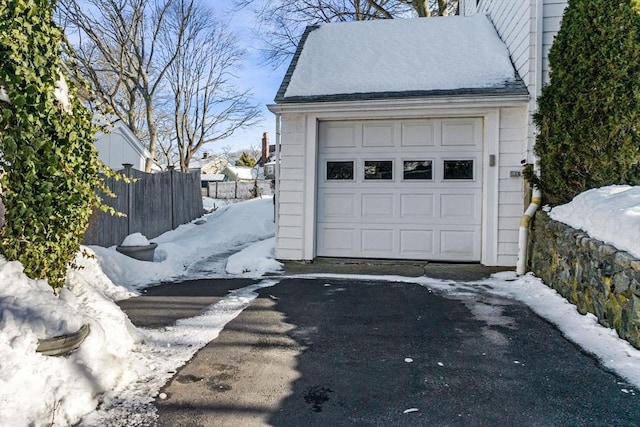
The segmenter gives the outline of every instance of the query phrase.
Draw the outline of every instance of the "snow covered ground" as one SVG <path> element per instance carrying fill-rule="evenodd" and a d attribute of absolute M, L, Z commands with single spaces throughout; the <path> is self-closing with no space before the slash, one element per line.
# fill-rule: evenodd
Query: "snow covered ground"
<path fill-rule="evenodd" d="M 158 244 L 155 261 L 151 263 L 133 260 L 110 248 L 87 247 L 96 257 L 77 256 L 83 269 L 69 272 L 67 285 L 57 297 L 45 282 L 29 279 L 23 274 L 21 264 L 0 259 L 0 419 L 1 426 L 60 426 L 76 424 L 100 426 L 149 425 L 155 418 L 155 410 L 152 403 L 164 383 L 203 346 L 211 340 L 257 296 L 256 289 L 277 284 L 279 277 L 263 278 L 258 284 L 234 291 L 196 318 L 183 319 L 173 326 L 156 330 L 141 329 L 134 327 L 114 301 L 135 296 L 146 286 L 160 282 L 205 277 L 263 277 L 264 273 L 278 271 L 280 264 L 273 259 L 273 207 L 271 199 L 258 199 L 226 206 L 202 217 L 203 224 L 190 223 L 150 240 Z M 618 338 L 615 331 L 601 327 L 592 315 L 583 316 L 562 297 L 531 275 L 519 277 L 507 271 L 483 281 L 483 290 L 524 302 L 540 315 L 557 325 L 568 338 L 598 357 L 606 367 L 616 372 L 636 387 L 640 387 L 640 352 Z M 38 339 L 74 331 L 84 324 L 90 324 L 91 332 L 79 350 L 66 357 L 43 356 L 35 351 Z M 457 283 L 432 279 L 389 276 L 382 279 L 416 283 L 460 299 L 472 293 L 479 283 Z M 611 191 L 602 190 L 592 203 L 609 196 Z"/>

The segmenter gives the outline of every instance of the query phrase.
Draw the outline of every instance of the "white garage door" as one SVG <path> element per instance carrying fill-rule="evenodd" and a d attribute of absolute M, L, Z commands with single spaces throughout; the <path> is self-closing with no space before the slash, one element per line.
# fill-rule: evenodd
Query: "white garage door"
<path fill-rule="evenodd" d="M 317 256 L 332 257 L 390 258 L 459 261 L 480 261 L 482 202 L 482 118 L 464 118 L 460 119 L 341 121 L 321 122 L 319 126 L 317 238 Z"/>

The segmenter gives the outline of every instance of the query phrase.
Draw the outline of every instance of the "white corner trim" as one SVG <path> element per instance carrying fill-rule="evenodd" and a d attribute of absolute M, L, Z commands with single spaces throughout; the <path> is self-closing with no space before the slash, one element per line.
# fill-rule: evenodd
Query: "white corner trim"
<path fill-rule="evenodd" d="M 484 114 L 484 129 L 483 160 L 484 166 L 483 170 L 482 233 L 481 264 L 489 266 L 493 266 L 498 265 L 498 224 L 499 220 L 498 216 L 499 186 L 499 167 L 500 163 L 499 158 L 500 146 L 499 142 L 500 134 L 500 116 L 499 109 L 495 109 Z M 490 156 L 495 156 L 495 165 L 490 167 Z"/>
<path fill-rule="evenodd" d="M 318 121 L 314 115 L 304 116 L 305 154 L 304 191 L 304 210 L 305 214 L 303 220 L 303 260 L 314 260 L 316 253 L 316 208 L 317 192 L 316 181 L 317 177 L 318 127 L 317 125 Z"/>

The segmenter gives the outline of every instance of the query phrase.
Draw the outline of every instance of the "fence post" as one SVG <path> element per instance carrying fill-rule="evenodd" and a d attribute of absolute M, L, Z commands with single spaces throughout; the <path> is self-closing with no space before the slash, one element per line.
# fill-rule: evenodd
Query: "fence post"
<path fill-rule="evenodd" d="M 127 184 L 127 214 L 126 212 L 127 218 L 127 235 L 131 234 L 132 224 L 133 218 L 132 220 L 133 202 L 133 183 L 131 179 L 132 177 L 132 170 L 133 164 L 129 163 L 123 163 L 122 165 L 125 170 L 125 174 L 129 180 Z"/>
<path fill-rule="evenodd" d="M 170 173 L 170 177 L 171 209 L 171 222 L 172 230 L 176 228 L 175 219 L 175 205 L 174 182 L 174 174 L 175 166 L 171 165 L 172 166 L 168 166 L 168 168 Z"/>

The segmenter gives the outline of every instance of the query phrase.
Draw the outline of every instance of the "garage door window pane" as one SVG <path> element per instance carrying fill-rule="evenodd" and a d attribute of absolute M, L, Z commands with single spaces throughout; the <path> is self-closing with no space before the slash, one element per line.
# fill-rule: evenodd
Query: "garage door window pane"
<path fill-rule="evenodd" d="M 403 168 L 403 176 L 405 180 L 431 180 L 433 176 L 432 160 L 408 160 L 404 161 Z"/>
<path fill-rule="evenodd" d="M 393 161 L 364 161 L 364 176 L 365 180 L 393 180 Z"/>
<path fill-rule="evenodd" d="M 474 160 L 444 160 L 444 179 L 455 180 L 473 180 L 474 176 Z"/>
<path fill-rule="evenodd" d="M 328 180 L 354 180 L 354 161 L 328 161 L 326 164 L 327 175 L 326 178 Z"/>

